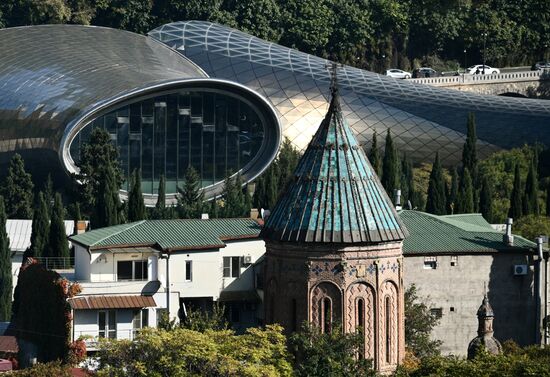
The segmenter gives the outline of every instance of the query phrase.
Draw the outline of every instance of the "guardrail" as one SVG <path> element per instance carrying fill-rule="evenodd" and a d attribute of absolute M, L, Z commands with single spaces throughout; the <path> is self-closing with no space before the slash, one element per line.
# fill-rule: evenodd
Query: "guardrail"
<path fill-rule="evenodd" d="M 97 349 L 98 344 L 100 339 L 104 338 L 122 340 L 134 340 L 141 329 L 128 329 L 122 330 L 107 331 L 100 333 L 100 331 L 74 331 L 74 338 L 75 340 L 80 338 L 84 339 L 87 349 Z"/>
<path fill-rule="evenodd" d="M 37 262 L 44 265 L 48 269 L 70 269 L 74 268 L 74 258 L 70 257 L 33 257 Z"/>
<path fill-rule="evenodd" d="M 461 74 L 458 76 L 436 77 L 428 78 L 416 78 L 406 80 L 415 83 L 438 86 L 469 85 L 481 84 L 491 82 L 506 82 L 531 81 L 550 80 L 550 70 L 539 70 L 537 71 L 511 72 L 496 74 L 481 74 L 477 75 Z"/>

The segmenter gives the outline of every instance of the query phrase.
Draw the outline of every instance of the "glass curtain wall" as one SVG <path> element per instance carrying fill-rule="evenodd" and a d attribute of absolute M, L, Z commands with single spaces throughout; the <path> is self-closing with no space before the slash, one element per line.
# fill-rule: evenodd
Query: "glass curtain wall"
<path fill-rule="evenodd" d="M 93 128 L 100 127 L 106 130 L 111 136 L 112 143 L 119 148 L 121 166 L 126 178 L 135 169 L 141 169 L 143 193 L 157 194 L 160 176 L 166 176 L 166 193 L 171 194 L 178 192 L 176 187 L 182 185 L 187 168 L 191 165 L 195 168 L 201 177 L 203 187 L 222 181 L 229 172 L 234 173 L 245 167 L 259 151 L 264 137 L 264 124 L 254 109 L 238 98 L 216 92 L 203 91 L 181 91 L 148 99 L 122 107 L 96 119 L 81 130 L 71 143 L 70 152 L 74 161 L 78 164 L 80 149 L 87 141 Z M 127 181 L 122 187 L 127 190 Z"/>

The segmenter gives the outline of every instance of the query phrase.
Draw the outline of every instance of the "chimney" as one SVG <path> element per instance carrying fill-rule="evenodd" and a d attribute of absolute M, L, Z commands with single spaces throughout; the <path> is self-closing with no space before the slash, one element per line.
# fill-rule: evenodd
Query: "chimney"
<path fill-rule="evenodd" d="M 540 261 L 544 260 L 543 259 L 543 248 L 544 238 L 541 236 L 540 236 L 536 238 L 537 248 L 537 252 L 539 260 Z"/>
<path fill-rule="evenodd" d="M 76 235 L 81 234 L 85 232 L 87 227 L 86 221 L 82 220 L 78 220 L 77 222 L 76 220 L 76 226 L 75 233 Z"/>
<path fill-rule="evenodd" d="M 209 218 L 209 214 L 207 213 L 202 213 L 201 216 L 201 220 L 208 220 Z"/>
<path fill-rule="evenodd" d="M 395 189 L 394 192 L 394 198 L 395 202 L 394 202 L 396 210 L 400 210 L 402 209 L 401 204 L 401 190 L 399 189 Z"/>
<path fill-rule="evenodd" d="M 504 235 L 503 236 L 503 242 L 508 246 L 513 246 L 513 240 L 512 229 L 513 219 L 511 218 L 507 218 L 506 223 L 506 231 Z"/>
<path fill-rule="evenodd" d="M 260 211 L 256 208 L 252 208 L 250 211 L 250 218 L 253 219 L 258 219 L 260 215 L 259 212 Z"/>

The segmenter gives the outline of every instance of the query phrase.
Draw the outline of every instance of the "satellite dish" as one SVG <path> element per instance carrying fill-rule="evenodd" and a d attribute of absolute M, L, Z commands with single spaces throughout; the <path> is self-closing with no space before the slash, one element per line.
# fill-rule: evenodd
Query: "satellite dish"
<path fill-rule="evenodd" d="M 264 209 L 262 208 L 260 212 L 261 216 L 261 217 L 263 220 L 267 220 L 267 218 L 268 218 L 270 214 L 270 210 Z"/>

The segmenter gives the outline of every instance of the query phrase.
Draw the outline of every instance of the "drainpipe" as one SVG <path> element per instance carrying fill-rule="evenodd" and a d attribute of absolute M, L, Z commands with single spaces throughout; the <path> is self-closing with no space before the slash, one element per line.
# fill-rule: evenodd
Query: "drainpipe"
<path fill-rule="evenodd" d="M 537 248 L 537 258 L 535 266 L 535 289 L 536 295 L 535 299 L 536 311 L 535 342 L 542 345 L 543 325 L 541 319 L 541 300 L 542 296 L 541 291 L 541 264 L 543 260 L 543 238 L 539 236 L 536 238 Z"/>
<path fill-rule="evenodd" d="M 165 254 L 161 254 L 160 259 L 166 259 L 166 307 L 168 315 L 168 319 L 170 320 L 170 277 L 169 268 L 170 264 L 169 263 L 170 255 L 168 252 Z"/>
<path fill-rule="evenodd" d="M 544 269 L 545 267 L 544 276 L 544 317 L 542 321 L 543 327 L 543 332 L 542 330 L 543 338 L 543 343 L 545 346 L 548 345 L 548 332 L 547 328 L 548 324 L 547 322 L 548 318 L 548 265 L 549 253 L 546 253 L 546 256 L 544 260 Z"/>

